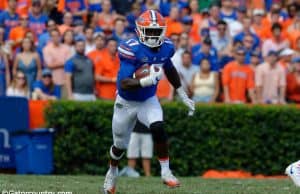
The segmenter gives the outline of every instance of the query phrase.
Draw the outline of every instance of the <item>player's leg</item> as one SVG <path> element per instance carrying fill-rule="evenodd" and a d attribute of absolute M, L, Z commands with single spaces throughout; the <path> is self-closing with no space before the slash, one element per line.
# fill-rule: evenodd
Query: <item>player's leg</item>
<path fill-rule="evenodd" d="M 296 186 L 300 187 L 300 160 L 291 164 L 286 168 L 285 172 L 292 180 Z"/>
<path fill-rule="evenodd" d="M 163 182 L 170 187 L 175 187 L 180 186 L 180 182 L 177 179 L 172 173 L 169 167 L 169 159 L 168 144 L 168 140 L 166 132 L 164 128 L 164 126 L 162 110 L 161 106 L 156 96 L 151 98 L 150 98 L 142 104 L 142 106 L 138 111 L 138 119 L 148 127 L 149 127 L 152 134 L 154 145 L 155 150 L 158 156 L 161 168 L 161 174 Z"/>
<path fill-rule="evenodd" d="M 106 175 L 103 187 L 104 193 L 111 194 L 115 193 L 116 182 L 118 174 L 118 167 L 119 161 L 123 156 L 128 145 L 130 137 L 130 133 L 132 129 L 135 124 L 136 116 L 136 106 L 133 104 L 131 104 L 118 96 L 115 103 L 114 107 L 114 111 L 112 123 L 113 135 L 113 144 L 110 149 L 110 166 L 108 171 Z"/>
<path fill-rule="evenodd" d="M 142 162 L 143 168 L 145 175 L 146 176 L 151 176 L 151 159 L 153 156 L 153 144 L 152 135 L 150 134 L 140 134 L 142 139 L 141 152 Z"/>

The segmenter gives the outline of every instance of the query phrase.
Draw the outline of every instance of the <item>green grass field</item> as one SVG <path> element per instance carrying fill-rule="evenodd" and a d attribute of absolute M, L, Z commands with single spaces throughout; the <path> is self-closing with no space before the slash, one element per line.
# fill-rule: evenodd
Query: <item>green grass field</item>
<path fill-rule="evenodd" d="M 175 189 L 166 188 L 160 181 L 159 177 L 134 179 L 132 178 L 125 178 L 121 177 L 118 182 L 117 193 L 120 194 L 300 194 L 300 188 L 296 188 L 289 179 L 280 179 L 256 180 L 252 179 L 240 180 L 227 180 L 203 179 L 194 177 L 192 178 L 187 178 L 181 177 L 182 186 Z M 103 182 L 104 177 L 94 176 L 32 176 L 28 175 L 24 176 L 14 175 L 0 175 L 0 194 L 5 190 L 29 192 L 43 192 L 41 191 L 55 192 L 59 191 L 72 192 L 72 194 L 100 194 L 99 189 Z"/>

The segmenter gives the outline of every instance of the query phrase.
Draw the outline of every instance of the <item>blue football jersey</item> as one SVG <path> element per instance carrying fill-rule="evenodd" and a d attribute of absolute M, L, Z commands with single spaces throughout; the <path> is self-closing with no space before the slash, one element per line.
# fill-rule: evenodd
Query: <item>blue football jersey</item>
<path fill-rule="evenodd" d="M 171 58 L 174 54 L 175 48 L 172 42 L 167 38 L 162 45 L 156 51 L 144 45 L 137 39 L 133 38 L 126 41 L 122 42 L 118 48 L 118 50 L 120 61 L 120 68 L 118 73 L 117 84 L 118 94 L 123 98 L 127 100 L 136 101 L 144 101 L 156 94 L 157 85 L 153 85 L 148 87 L 141 88 L 133 90 L 122 90 L 120 86 L 121 79 L 129 78 L 133 78 L 134 72 L 142 66 L 146 64 L 150 65 L 154 65 L 162 67 L 163 69 L 167 69 L 173 67 L 171 60 Z"/>

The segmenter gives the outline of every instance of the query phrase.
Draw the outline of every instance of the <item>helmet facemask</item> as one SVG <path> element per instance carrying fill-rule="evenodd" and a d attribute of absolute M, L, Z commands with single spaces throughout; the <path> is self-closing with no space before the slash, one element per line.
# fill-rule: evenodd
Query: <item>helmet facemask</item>
<path fill-rule="evenodd" d="M 147 46 L 151 48 L 159 47 L 163 43 L 165 35 L 166 27 L 164 26 L 160 26 L 157 24 L 152 25 L 147 27 L 136 24 L 137 28 L 137 33 L 141 42 L 142 43 Z"/>

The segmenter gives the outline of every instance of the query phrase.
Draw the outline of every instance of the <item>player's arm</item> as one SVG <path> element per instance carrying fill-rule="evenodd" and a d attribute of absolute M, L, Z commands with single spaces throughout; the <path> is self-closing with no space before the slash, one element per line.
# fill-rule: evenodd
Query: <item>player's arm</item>
<path fill-rule="evenodd" d="M 189 115 L 193 115 L 195 108 L 195 106 L 194 101 L 189 98 L 181 85 L 181 83 L 179 75 L 176 69 L 173 65 L 171 60 L 170 59 L 165 63 L 164 68 L 164 70 L 167 78 L 172 85 L 175 89 L 178 95 L 182 101 L 189 109 Z"/>
<path fill-rule="evenodd" d="M 124 90 L 132 90 L 136 89 L 141 88 L 141 86 L 139 80 L 132 78 L 125 78 L 127 79 L 123 79 L 120 84 L 121 84 L 121 88 Z"/>
<path fill-rule="evenodd" d="M 168 68 L 163 69 L 165 70 L 165 74 L 167 78 L 172 85 L 175 89 L 176 90 L 181 87 L 181 84 L 179 75 L 175 67 L 173 66 L 172 66 Z"/>
<path fill-rule="evenodd" d="M 138 79 L 133 78 L 133 74 L 135 69 L 134 65 L 127 62 L 128 63 L 124 62 L 121 61 L 121 68 L 119 73 L 120 81 L 121 79 L 120 83 L 121 89 L 126 90 L 132 90 L 140 88 L 147 87 L 152 85 L 156 85 L 158 81 L 162 78 L 163 73 L 162 68 L 159 68 L 159 71 L 155 70 L 154 66 L 151 66 L 150 69 L 150 74 L 144 78 Z"/>
<path fill-rule="evenodd" d="M 126 44 L 123 44 L 118 47 L 118 51 L 120 60 L 120 68 L 118 76 L 118 78 L 120 81 L 120 86 L 122 90 L 134 90 L 139 88 L 146 87 L 157 84 L 157 83 L 161 78 L 163 73 L 161 68 L 160 67 L 159 71 L 155 71 L 154 67 L 153 66 L 150 68 L 150 72 L 149 76 L 140 79 L 136 79 L 132 77 L 136 69 L 136 63 L 137 61 L 134 53 L 130 47 L 130 46 Z"/>

